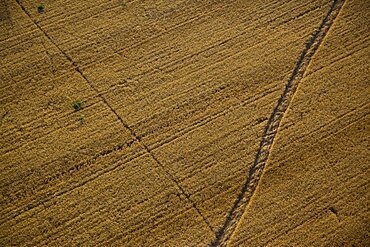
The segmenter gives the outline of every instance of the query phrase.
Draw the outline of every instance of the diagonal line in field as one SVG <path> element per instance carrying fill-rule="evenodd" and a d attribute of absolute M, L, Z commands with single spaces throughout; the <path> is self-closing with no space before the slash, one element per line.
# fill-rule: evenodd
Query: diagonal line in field
<path fill-rule="evenodd" d="M 230 209 L 222 227 L 217 231 L 215 240 L 210 243 L 210 247 L 223 246 L 227 246 L 228 243 L 253 196 L 258 185 L 266 164 L 268 160 L 272 145 L 278 131 L 282 119 L 291 102 L 299 83 L 304 76 L 308 66 L 313 58 L 339 13 L 343 5 L 345 0 L 334 0 L 327 14 L 323 19 L 319 28 L 314 32 L 309 40 L 306 44 L 297 62 L 290 78 L 285 86 L 285 88 L 272 113 L 264 130 L 258 150 L 253 164 L 249 170 L 248 176 L 240 192 L 231 209 Z"/>
<path fill-rule="evenodd" d="M 210 224 L 206 218 L 201 212 L 196 205 L 191 199 L 189 194 L 184 190 L 177 180 L 172 174 L 167 171 L 165 167 L 159 160 L 142 140 L 137 135 L 134 131 L 120 116 L 115 109 L 111 106 L 103 95 L 99 93 L 98 89 L 95 87 L 93 85 L 83 73 L 79 66 L 73 60 L 69 55 L 60 48 L 42 27 L 38 23 L 34 21 L 32 17 L 28 11 L 23 5 L 20 0 L 16 0 L 17 4 L 20 6 L 23 11 L 37 27 L 54 46 L 60 51 L 71 64 L 74 68 L 96 93 L 102 100 L 109 109 L 113 112 L 124 127 L 129 131 L 132 136 L 146 151 L 156 163 L 158 167 L 160 167 L 165 173 L 168 179 L 172 181 L 176 186 L 178 190 L 182 193 L 199 215 L 213 234 L 215 232 Z"/>

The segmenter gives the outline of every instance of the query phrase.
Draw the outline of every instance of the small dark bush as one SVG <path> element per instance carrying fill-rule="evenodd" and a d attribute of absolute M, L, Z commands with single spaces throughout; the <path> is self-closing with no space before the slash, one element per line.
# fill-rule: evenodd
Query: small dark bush
<path fill-rule="evenodd" d="M 37 7 L 37 9 L 39 13 L 43 13 L 45 9 L 44 5 L 43 4 L 39 4 Z"/>
<path fill-rule="evenodd" d="M 81 101 L 75 101 L 73 104 L 73 109 L 74 107 L 75 111 L 77 111 L 81 110 L 83 106 L 83 102 Z"/>

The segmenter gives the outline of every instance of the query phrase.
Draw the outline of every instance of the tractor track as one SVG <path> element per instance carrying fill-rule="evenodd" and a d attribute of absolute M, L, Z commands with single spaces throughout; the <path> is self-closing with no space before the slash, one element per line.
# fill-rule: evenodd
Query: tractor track
<path fill-rule="evenodd" d="M 312 58 L 316 53 L 338 15 L 345 1 L 346 0 L 334 0 L 328 12 L 322 21 L 319 27 L 312 35 L 306 44 L 297 61 L 291 76 L 287 83 L 283 92 L 270 116 L 261 139 L 259 148 L 257 151 L 254 162 L 249 171 L 248 176 L 237 198 L 229 212 L 221 228 L 217 231 L 215 240 L 210 243 L 210 247 L 223 246 L 227 246 L 234 232 L 254 194 L 259 183 L 270 154 L 272 146 L 282 119 L 290 104 L 300 82 L 303 77 Z"/>

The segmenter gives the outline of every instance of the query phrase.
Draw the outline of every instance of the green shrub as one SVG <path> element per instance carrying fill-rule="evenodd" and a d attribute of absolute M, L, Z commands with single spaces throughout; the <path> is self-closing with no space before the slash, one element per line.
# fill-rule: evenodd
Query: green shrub
<path fill-rule="evenodd" d="M 77 102 L 76 100 L 73 104 L 73 107 L 75 111 L 80 111 L 83 107 L 83 102 L 79 100 Z"/>
<path fill-rule="evenodd" d="M 44 5 L 43 4 L 39 4 L 37 7 L 37 11 L 40 13 L 43 13 L 45 9 Z"/>

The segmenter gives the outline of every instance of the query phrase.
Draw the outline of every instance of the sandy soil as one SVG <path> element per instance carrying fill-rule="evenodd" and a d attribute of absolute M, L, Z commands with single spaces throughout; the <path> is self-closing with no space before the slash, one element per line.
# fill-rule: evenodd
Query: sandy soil
<path fill-rule="evenodd" d="M 0 0 L 0 192 L 0 246 L 308 246 L 369 246 L 369 239 L 369 103 L 369 20 L 370 4 L 365 0 L 263 1 L 142 0 L 43 1 L 44 13 L 37 12 L 38 1 Z M 74 109 L 74 103 L 82 103 L 81 109 Z"/>

